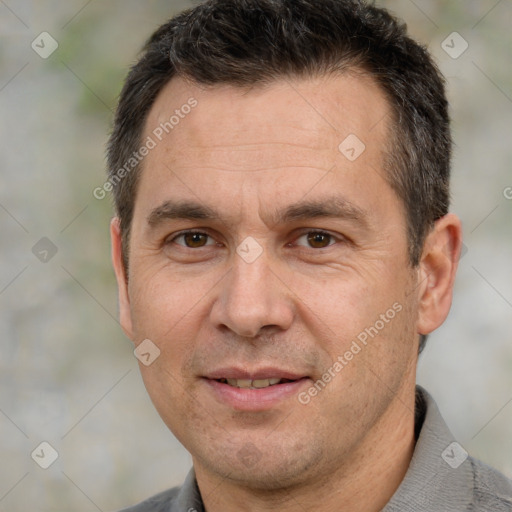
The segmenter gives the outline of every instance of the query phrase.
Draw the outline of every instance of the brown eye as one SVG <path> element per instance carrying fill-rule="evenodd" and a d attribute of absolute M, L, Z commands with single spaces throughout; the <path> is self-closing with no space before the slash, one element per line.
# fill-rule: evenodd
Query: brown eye
<path fill-rule="evenodd" d="M 326 233 L 320 232 L 311 232 L 306 235 L 308 243 L 312 248 L 324 248 L 329 246 L 332 238 L 332 236 Z"/>
<path fill-rule="evenodd" d="M 188 248 L 199 248 L 203 247 L 207 245 L 213 245 L 208 243 L 209 235 L 199 232 L 185 232 L 176 236 L 172 241 L 173 242 Z M 177 242 L 182 238 L 183 243 Z"/>
<path fill-rule="evenodd" d="M 207 239 L 207 235 L 199 233 L 189 233 L 185 235 L 184 234 L 184 239 L 187 246 L 193 248 L 202 247 L 205 243 Z"/>

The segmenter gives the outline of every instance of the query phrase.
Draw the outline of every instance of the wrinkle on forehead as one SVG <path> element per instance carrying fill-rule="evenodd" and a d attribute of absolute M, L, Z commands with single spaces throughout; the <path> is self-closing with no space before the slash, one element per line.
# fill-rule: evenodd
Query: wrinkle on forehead
<path fill-rule="evenodd" d="M 217 157 L 223 160 L 228 153 L 239 157 L 242 152 L 257 152 L 263 150 L 273 152 L 274 157 L 284 150 L 288 153 L 299 152 L 294 161 L 309 157 L 307 152 L 320 155 L 324 152 L 335 153 L 340 142 L 350 133 L 354 133 L 370 144 L 380 138 L 378 126 L 389 111 L 387 100 L 374 80 L 364 76 L 347 74 L 339 76 L 297 81 L 293 83 L 283 80 L 264 87 L 253 88 L 249 92 L 232 85 L 217 85 L 205 89 L 178 78 L 174 79 L 163 89 L 150 112 L 146 125 L 147 134 L 193 96 L 197 101 L 197 105 L 172 131 L 164 140 L 168 157 L 174 162 L 192 154 L 200 160 Z"/>
<path fill-rule="evenodd" d="M 211 205 L 222 206 L 231 218 L 234 213 L 258 216 L 267 224 L 274 223 L 271 218 L 278 203 L 282 206 L 296 202 L 312 191 L 321 192 L 322 188 L 334 186 L 342 196 L 347 185 L 359 195 L 368 193 L 366 189 L 374 179 L 375 169 L 381 170 L 386 141 L 389 106 L 384 95 L 374 81 L 358 76 L 346 75 L 315 80 L 301 80 L 292 84 L 282 81 L 265 87 L 252 89 L 248 92 L 234 86 L 221 85 L 205 89 L 178 79 L 171 81 L 161 93 L 148 117 L 147 132 L 160 120 L 194 97 L 198 105 L 176 125 L 156 146 L 145 159 L 139 191 L 145 196 L 144 216 L 168 197 L 176 197 L 177 185 L 183 198 L 200 200 Z M 339 144 L 350 134 L 354 134 L 366 144 L 365 152 L 353 163 L 339 151 Z"/>

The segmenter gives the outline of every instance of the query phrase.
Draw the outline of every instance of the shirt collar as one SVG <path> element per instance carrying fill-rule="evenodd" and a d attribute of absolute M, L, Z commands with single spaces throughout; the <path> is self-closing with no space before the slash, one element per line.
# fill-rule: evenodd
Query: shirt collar
<path fill-rule="evenodd" d="M 382 512 L 397 512 L 407 510 L 413 510 L 417 512 L 430 512 L 434 510 L 467 510 L 471 505 L 473 493 L 473 474 L 471 462 L 463 448 L 457 443 L 442 417 L 438 408 L 432 397 L 422 387 L 416 386 L 416 431 L 419 432 L 414 452 L 407 472 L 399 487 Z"/>
<path fill-rule="evenodd" d="M 191 512 L 204 512 L 204 508 L 202 500 L 195 476 L 194 468 L 192 468 L 188 474 L 176 497 L 176 510 Z"/>

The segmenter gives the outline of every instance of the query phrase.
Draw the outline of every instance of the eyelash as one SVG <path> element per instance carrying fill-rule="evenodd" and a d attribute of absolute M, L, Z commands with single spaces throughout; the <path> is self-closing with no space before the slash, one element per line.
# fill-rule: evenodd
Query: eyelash
<path fill-rule="evenodd" d="M 343 237 L 337 237 L 330 233 L 322 230 L 311 230 L 302 232 L 296 239 L 296 240 L 306 235 L 311 234 L 317 234 L 327 236 L 333 239 L 337 242 L 343 242 L 347 240 Z M 179 238 L 191 234 L 201 234 L 213 239 L 209 234 L 202 231 L 196 230 L 188 230 L 179 233 L 172 238 L 166 241 L 166 245 L 172 243 Z M 201 249 L 210 246 L 202 246 L 197 248 L 189 247 L 181 244 L 177 244 L 186 249 Z M 307 247 L 318 251 L 322 249 L 326 249 L 335 244 L 330 244 L 325 247 L 319 248 Z"/>

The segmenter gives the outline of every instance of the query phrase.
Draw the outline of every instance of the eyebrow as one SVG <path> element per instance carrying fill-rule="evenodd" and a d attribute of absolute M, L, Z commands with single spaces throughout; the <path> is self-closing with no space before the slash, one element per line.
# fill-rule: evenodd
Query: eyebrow
<path fill-rule="evenodd" d="M 366 226 L 368 225 L 368 212 L 344 198 L 339 196 L 330 196 L 313 200 L 302 200 L 283 209 L 274 212 L 269 218 L 273 225 L 283 224 L 319 218 L 338 218 L 351 220 Z M 203 204 L 188 200 L 180 201 L 168 200 L 151 211 L 147 218 L 147 222 L 151 228 L 155 228 L 166 221 L 175 219 L 182 220 L 199 220 L 222 221 L 222 215 L 216 210 Z"/>
<path fill-rule="evenodd" d="M 213 209 L 199 203 L 188 201 L 175 201 L 167 200 L 159 206 L 152 210 L 148 216 L 147 221 L 150 227 L 155 227 L 167 220 L 175 219 L 192 220 L 220 220 L 220 215 Z"/>

